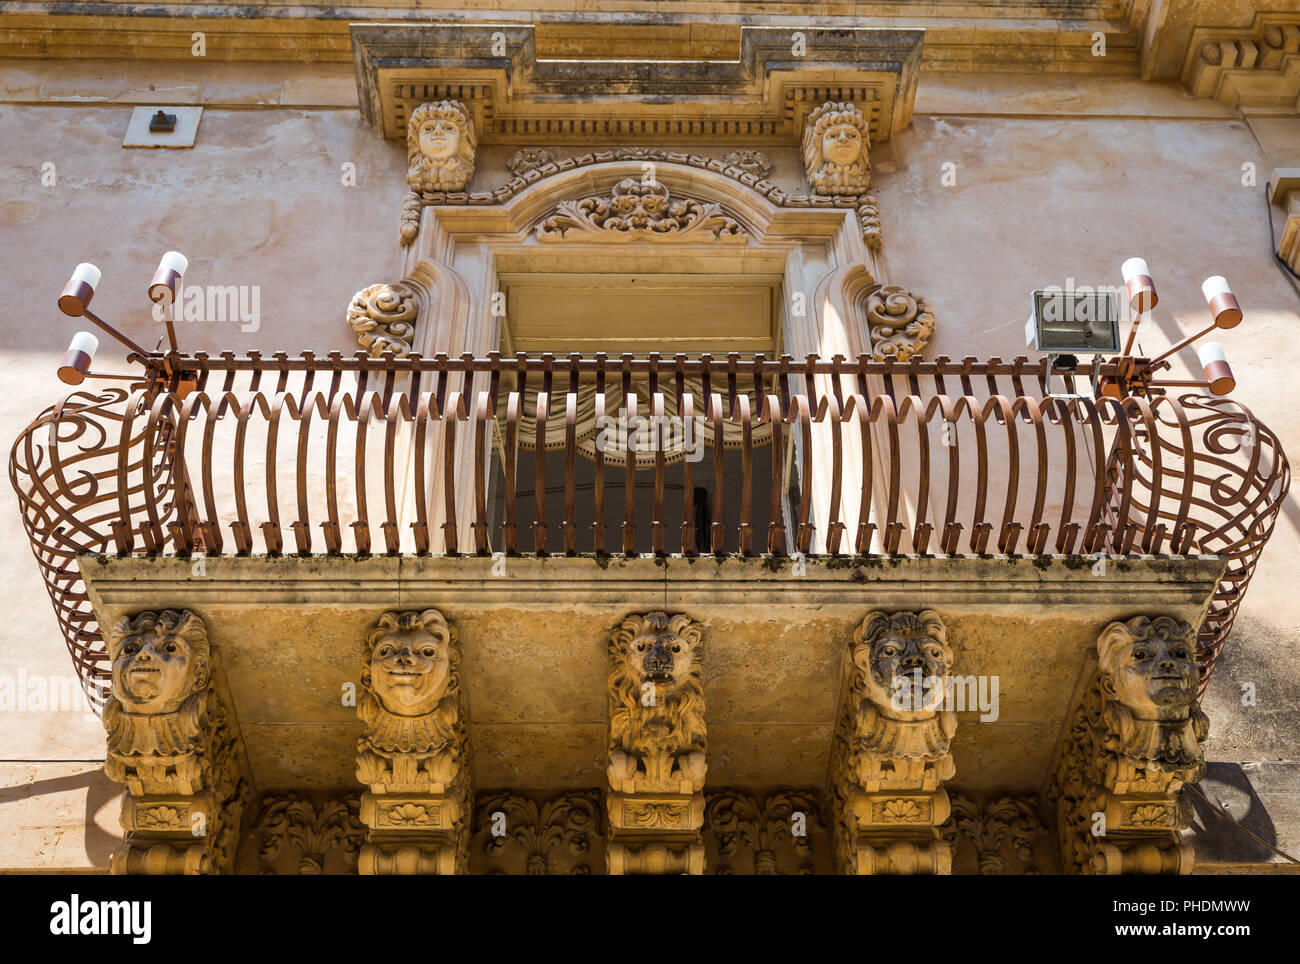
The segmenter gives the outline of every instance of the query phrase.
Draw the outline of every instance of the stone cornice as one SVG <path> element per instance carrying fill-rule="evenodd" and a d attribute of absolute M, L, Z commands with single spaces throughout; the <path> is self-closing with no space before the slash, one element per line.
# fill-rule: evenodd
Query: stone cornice
<path fill-rule="evenodd" d="M 1258 12 L 1249 28 L 1195 28 L 1184 60 L 1181 81 L 1194 96 L 1210 98 L 1248 114 L 1271 113 L 1294 115 L 1300 112 L 1300 11 L 1281 13 Z"/>
<path fill-rule="evenodd" d="M 923 596 L 928 605 L 1022 609 L 1026 606 L 1139 606 L 1148 601 L 1171 611 L 1183 606 L 1199 612 L 1214 591 L 1225 561 L 1217 557 L 1117 560 L 1103 580 L 1090 575 L 1091 558 L 1050 556 L 1037 559 L 969 556 L 922 558 L 908 556 L 803 560 L 804 574 L 791 577 L 792 560 L 730 557 L 713 559 L 591 557 L 510 559 L 507 577 L 492 576 L 493 558 L 441 557 L 299 558 L 287 556 L 272 560 L 263 557 L 206 559 L 206 578 L 192 578 L 190 559 L 82 557 L 83 574 L 96 611 L 106 616 L 144 600 L 157 607 L 174 597 L 195 606 L 268 607 L 290 605 L 323 605 L 369 609 L 392 605 L 396 598 L 404 608 L 465 605 L 545 608 L 565 600 L 648 609 L 705 605 L 713 610 L 794 604 L 861 609 L 866 592 L 875 606 L 903 607 Z"/>
<path fill-rule="evenodd" d="M 871 17 L 863 17 L 860 3 L 798 3 L 713 2 L 681 5 L 681 12 L 645 17 L 643 4 L 610 4 L 602 12 L 574 0 L 506 5 L 489 13 L 449 0 L 421 4 L 422 23 L 491 22 L 505 27 L 536 24 L 537 56 L 544 58 L 683 60 L 734 60 L 740 55 L 742 23 L 760 15 L 765 24 L 786 29 L 919 27 L 927 32 L 922 69 L 961 72 L 1037 72 L 1136 75 L 1138 33 L 1104 5 L 1072 3 L 929 4 L 923 17 L 908 2 L 873 6 Z M 170 3 L 142 8 L 127 2 L 62 3 L 56 13 L 36 0 L 7 3 L 0 17 L 0 58 L 191 60 L 192 33 L 202 30 L 207 38 L 206 58 L 212 61 L 346 63 L 353 58 L 347 30 L 351 21 L 411 22 L 410 7 L 361 4 L 335 7 L 289 4 L 257 7 L 257 17 L 248 16 L 249 7 L 220 3 Z M 1107 56 L 1093 56 L 1094 34 L 1099 31 L 1107 36 Z"/>
<path fill-rule="evenodd" d="M 435 25 L 361 23 L 350 26 L 362 117 L 389 138 L 404 137 L 410 112 L 422 103 L 444 99 L 460 101 L 471 111 L 480 143 L 535 144 L 586 142 L 661 142 L 667 139 L 735 143 L 797 143 L 807 114 L 826 100 L 853 101 L 869 120 L 872 142 L 884 141 L 910 124 L 924 30 L 741 27 L 738 55 L 734 58 L 677 60 L 549 58 L 539 51 L 535 26 Z"/>

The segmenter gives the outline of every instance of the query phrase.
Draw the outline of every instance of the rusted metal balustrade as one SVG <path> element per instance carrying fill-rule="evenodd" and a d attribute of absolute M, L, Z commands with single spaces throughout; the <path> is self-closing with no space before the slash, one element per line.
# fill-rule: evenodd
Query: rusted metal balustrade
<path fill-rule="evenodd" d="M 751 356 L 487 357 L 252 354 L 136 356 L 149 373 L 131 391 L 77 392 L 44 413 L 15 442 L 9 470 L 28 532 L 77 667 L 89 681 L 105 678 L 103 646 L 75 561 L 82 554 L 399 554 L 407 526 L 415 553 L 634 552 L 638 525 L 649 525 L 651 552 L 696 554 L 693 463 L 683 459 L 681 507 L 666 504 L 669 453 L 660 445 L 647 465 L 627 456 L 614 466 L 599 447 L 583 456 L 578 430 L 581 388 L 585 383 L 595 418 L 644 398 L 646 416 L 700 418 L 712 451 L 712 491 L 739 486 L 740 520 L 733 534 L 724 526 L 723 499 L 714 498 L 706 540 L 711 552 L 812 553 L 1222 555 L 1230 562 L 1201 634 L 1201 661 L 1209 674 L 1289 486 L 1289 467 L 1276 437 L 1243 407 L 1228 399 L 1153 391 L 1142 359 L 1105 362 L 1095 375 L 1122 397 L 1050 398 L 1047 363 L 1025 359 L 885 361 Z M 546 518 L 546 454 L 563 424 L 564 514 Z M 764 532 L 754 526 L 755 448 L 770 444 L 770 498 Z M 575 468 L 581 456 L 593 462 L 592 531 L 579 533 Z M 521 538 L 518 460 L 532 448 L 534 501 L 531 538 Z M 615 539 L 606 534 L 605 501 L 609 487 L 623 488 L 625 514 Z M 651 519 L 636 519 L 634 491 L 641 472 L 654 474 Z M 494 527 L 487 506 L 495 446 L 504 516 Z M 1084 365 L 1074 378 L 1052 377 L 1055 391 L 1077 391 L 1094 374 Z M 729 478 L 721 449 L 739 449 L 740 478 Z M 225 467 L 233 474 L 231 497 L 216 497 Z M 261 467 L 265 492 L 250 492 L 252 467 Z M 282 488 L 296 507 L 296 518 L 281 516 Z M 313 438 L 323 428 L 323 460 L 311 459 Z M 440 541 L 430 520 L 436 504 L 444 511 Z M 367 481 L 382 471 L 382 499 Z M 395 455 L 409 451 L 410 479 Z M 246 444 L 255 424 L 265 445 Z"/>

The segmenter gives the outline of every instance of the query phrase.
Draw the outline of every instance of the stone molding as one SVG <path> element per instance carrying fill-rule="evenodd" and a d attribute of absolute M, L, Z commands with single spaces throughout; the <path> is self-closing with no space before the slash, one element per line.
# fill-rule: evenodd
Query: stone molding
<path fill-rule="evenodd" d="M 737 59 L 662 62 L 628 59 L 551 59 L 538 56 L 535 26 L 464 24 L 351 24 L 361 117 L 388 137 L 401 136 L 411 111 L 426 100 L 461 99 L 472 112 L 483 143 L 520 144 L 598 142 L 644 137 L 658 140 L 753 143 L 797 142 L 807 113 L 835 92 L 837 99 L 863 104 L 874 141 L 884 141 L 910 124 L 924 31 L 912 29 L 742 26 Z M 816 55 L 802 58 L 791 53 L 802 44 Z"/>
<path fill-rule="evenodd" d="M 720 204 L 689 199 L 672 200 L 667 186 L 658 181 L 627 178 L 615 185 L 608 197 L 596 196 L 559 202 L 555 213 L 541 222 L 536 229 L 538 239 L 544 241 L 563 240 L 571 236 L 619 241 L 649 240 L 658 241 L 695 241 L 700 239 L 743 244 L 749 237 L 739 222 L 723 213 Z"/>
<path fill-rule="evenodd" d="M 1192 31 L 1181 78 L 1186 89 L 1195 96 L 1208 98 L 1249 113 L 1259 111 L 1283 112 L 1292 116 L 1300 114 L 1300 13 L 1292 12 L 1258 12 L 1249 27 L 1199 27 Z"/>

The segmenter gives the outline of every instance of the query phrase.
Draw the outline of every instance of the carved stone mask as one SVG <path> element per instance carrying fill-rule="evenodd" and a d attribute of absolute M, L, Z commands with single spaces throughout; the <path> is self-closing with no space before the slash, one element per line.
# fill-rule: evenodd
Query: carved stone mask
<path fill-rule="evenodd" d="M 437 162 L 443 162 L 454 156 L 459 149 L 462 134 L 459 124 L 452 120 L 442 117 L 430 117 L 421 124 L 419 131 L 419 147 L 424 155 Z"/>
<path fill-rule="evenodd" d="M 169 632 L 163 625 L 149 627 L 122 639 L 113 654 L 112 673 L 113 695 L 133 713 L 159 713 L 174 712 L 191 692 L 195 683 L 195 661 L 191 643 L 184 636 Z"/>
<path fill-rule="evenodd" d="M 1116 698 L 1140 719 L 1180 719 L 1186 716 L 1188 708 L 1195 701 L 1199 676 L 1192 645 L 1187 639 L 1152 632 L 1147 638 L 1139 638 L 1122 646 L 1112 655 L 1110 671 Z"/>
<path fill-rule="evenodd" d="M 374 644 L 370 667 L 373 690 L 386 710 L 396 715 L 419 716 L 432 712 L 446 693 L 450 674 L 449 640 L 422 626 L 394 630 L 380 637 Z"/>
<path fill-rule="evenodd" d="M 827 161 L 845 167 L 861 160 L 862 142 L 860 131 L 852 124 L 838 124 L 830 127 L 824 132 L 822 142 L 822 153 Z"/>
<path fill-rule="evenodd" d="M 915 721 L 933 718 L 942 705 L 945 694 L 945 682 L 952 660 L 943 625 L 936 613 L 927 610 L 919 613 L 904 612 L 891 614 L 877 612 L 869 614 L 855 635 L 854 662 L 864 671 L 866 695 L 884 716 L 895 720 Z"/>

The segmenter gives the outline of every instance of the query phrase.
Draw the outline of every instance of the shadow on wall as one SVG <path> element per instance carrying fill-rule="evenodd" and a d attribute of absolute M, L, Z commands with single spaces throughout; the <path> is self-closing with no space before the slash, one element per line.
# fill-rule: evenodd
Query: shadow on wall
<path fill-rule="evenodd" d="M 1276 846 L 1278 840 L 1275 825 L 1246 773 L 1238 763 L 1208 763 L 1206 776 L 1195 786 L 1202 795 L 1225 811 L 1243 827 L 1270 845 Z M 1274 859 L 1272 851 L 1229 823 L 1227 819 L 1193 794 L 1186 794 L 1195 811 L 1190 833 L 1197 863 L 1267 863 Z"/>
<path fill-rule="evenodd" d="M 111 782 L 100 768 L 59 777 L 35 781 L 22 789 L 26 791 L 22 796 L 0 796 L 0 806 L 36 797 L 85 789 L 84 841 L 87 865 L 96 868 L 107 868 L 111 853 L 121 843 L 122 835 L 106 832 L 95 819 L 109 802 L 121 800 L 122 787 Z"/>

